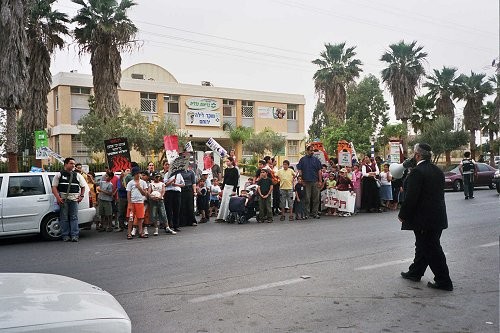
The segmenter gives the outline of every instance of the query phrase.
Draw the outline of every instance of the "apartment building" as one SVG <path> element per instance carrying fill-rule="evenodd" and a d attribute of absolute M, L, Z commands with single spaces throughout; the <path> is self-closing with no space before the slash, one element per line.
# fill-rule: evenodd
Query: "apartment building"
<path fill-rule="evenodd" d="M 303 95 L 216 87 L 205 81 L 198 85 L 179 83 L 172 74 L 158 65 L 147 63 L 140 63 L 123 70 L 119 91 L 120 104 L 137 109 L 151 121 L 163 121 L 170 119 L 180 130 L 189 135 L 195 150 L 207 150 L 205 143 L 211 137 L 227 149 L 235 148 L 238 156 L 251 156 L 252 152 L 244 151 L 241 144 L 235 147 L 231 147 L 227 125 L 253 127 L 256 133 L 269 128 L 287 137 L 286 145 L 281 158 L 287 158 L 292 162 L 299 160 L 299 152 L 304 150 L 305 129 L 304 124 L 304 111 L 305 99 Z M 71 156 L 83 163 L 90 163 L 91 152 L 83 144 L 80 138 L 77 123 L 80 118 L 89 112 L 88 98 L 93 93 L 92 76 L 73 72 L 61 72 L 53 76 L 52 87 L 49 96 L 48 126 L 50 148 L 63 156 Z M 140 155 L 134 155 L 133 159 L 138 159 Z"/>

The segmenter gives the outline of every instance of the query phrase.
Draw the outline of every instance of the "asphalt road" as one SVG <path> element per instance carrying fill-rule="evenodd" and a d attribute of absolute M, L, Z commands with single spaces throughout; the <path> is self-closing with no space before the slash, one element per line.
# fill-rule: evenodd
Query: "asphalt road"
<path fill-rule="evenodd" d="M 115 296 L 130 316 L 134 332 L 499 332 L 499 245 L 500 199 L 495 190 L 476 190 L 476 199 L 465 201 L 461 193 L 446 193 L 450 228 L 443 232 L 442 243 L 456 290 L 449 292 L 429 289 L 425 285 L 434 277 L 429 269 L 420 283 L 403 280 L 399 274 L 406 270 L 413 257 L 414 237 L 412 232 L 401 231 L 395 212 L 361 214 L 349 218 L 323 217 L 319 220 L 275 222 L 271 224 L 258 224 L 234 225 L 210 223 L 184 229 L 176 236 L 162 234 L 148 239 L 125 240 L 126 233 L 98 233 L 94 231 L 82 231 L 80 243 L 45 242 L 33 237 L 0 240 L 0 271 L 5 272 L 40 272 L 66 275 L 100 286 Z"/>

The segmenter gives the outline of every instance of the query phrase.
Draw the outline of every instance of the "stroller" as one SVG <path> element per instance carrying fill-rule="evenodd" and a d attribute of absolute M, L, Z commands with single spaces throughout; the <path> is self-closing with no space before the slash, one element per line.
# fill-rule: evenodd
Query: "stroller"
<path fill-rule="evenodd" d="M 248 223 L 249 219 L 250 219 L 256 216 L 256 203 L 254 191 L 249 190 L 247 195 L 237 196 L 231 197 L 229 203 L 229 214 L 225 221 L 228 223 L 234 223 L 243 224 Z"/>

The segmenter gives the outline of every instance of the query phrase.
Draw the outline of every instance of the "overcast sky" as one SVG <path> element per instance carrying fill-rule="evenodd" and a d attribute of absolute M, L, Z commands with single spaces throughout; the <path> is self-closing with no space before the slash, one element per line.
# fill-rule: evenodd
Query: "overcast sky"
<path fill-rule="evenodd" d="M 428 54 L 427 61 L 424 65 L 427 72 L 444 65 L 458 68 L 460 73 L 481 72 L 491 75 L 495 72 L 490 63 L 499 56 L 499 0 L 417 0 L 390 0 L 386 1 L 360 0 L 260 0 L 245 1 L 233 0 L 192 1 L 135 0 L 138 4 L 130 10 L 129 16 L 139 29 L 137 38 L 143 42 L 142 47 L 131 54 L 122 54 L 122 69 L 139 62 L 150 62 L 162 66 L 174 75 L 180 83 L 199 84 L 203 81 L 210 81 L 214 86 L 302 94 L 306 99 L 306 130 L 309 126 L 316 101 L 312 77 L 317 67 L 311 63 L 324 48 L 324 43 L 346 42 L 348 46 L 356 46 L 357 57 L 363 62 L 363 76 L 371 73 L 379 77 L 384 64 L 378 60 L 390 44 L 403 40 L 408 42 L 416 40 Z M 56 54 L 53 60 L 52 73 L 75 70 L 81 73 L 92 74 L 88 56 L 80 57 L 72 40 L 69 46 Z M 56 3 L 56 9 L 74 16 L 79 6 L 67 0 Z M 385 94 L 391 106 L 391 118 L 394 118 L 391 97 Z M 458 105 L 456 114 L 461 114 L 463 105 Z"/>

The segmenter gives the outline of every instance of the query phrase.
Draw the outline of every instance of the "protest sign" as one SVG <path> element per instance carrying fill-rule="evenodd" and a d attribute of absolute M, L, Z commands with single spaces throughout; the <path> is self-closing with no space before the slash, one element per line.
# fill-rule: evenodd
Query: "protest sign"
<path fill-rule="evenodd" d="M 127 138 L 112 138 L 114 139 L 105 140 L 105 149 L 108 165 L 109 171 L 115 172 L 131 168 L 131 163 L 130 152 L 128 144 Z"/>

